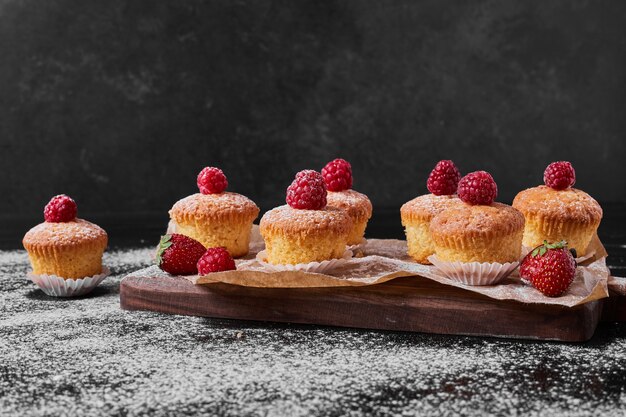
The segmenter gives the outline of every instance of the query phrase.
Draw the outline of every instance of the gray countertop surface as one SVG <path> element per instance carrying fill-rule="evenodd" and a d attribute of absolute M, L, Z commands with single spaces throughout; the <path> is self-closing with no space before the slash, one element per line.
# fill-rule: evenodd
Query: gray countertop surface
<path fill-rule="evenodd" d="M 125 274 L 150 264 L 151 248 L 108 251 L 104 261 L 114 272 L 89 296 L 77 299 L 57 299 L 48 297 L 25 277 L 29 267 L 25 251 L 0 251 L 0 416 L 54 415 L 392 415 L 486 414 L 562 415 L 624 415 L 626 411 L 626 323 L 601 323 L 592 340 L 583 344 L 571 344 L 389 332 L 225 320 L 122 311 L 119 306 L 119 283 Z"/>

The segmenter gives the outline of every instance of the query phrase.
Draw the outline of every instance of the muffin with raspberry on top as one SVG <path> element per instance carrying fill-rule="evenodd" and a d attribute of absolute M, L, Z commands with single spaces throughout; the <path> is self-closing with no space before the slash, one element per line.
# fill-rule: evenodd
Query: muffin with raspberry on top
<path fill-rule="evenodd" d="M 372 215 L 372 204 L 367 196 L 352 189 L 353 178 L 351 165 L 348 161 L 339 158 L 329 162 L 322 170 L 321 173 L 324 179 L 327 189 L 327 205 L 345 210 L 352 220 L 352 228 L 348 240 L 348 245 L 357 245 L 363 242 L 365 232 L 368 222 Z"/>
<path fill-rule="evenodd" d="M 603 214 L 602 209 L 598 202 L 585 192 L 573 187 L 576 180 L 575 170 L 570 162 L 564 161 L 550 163 L 544 172 L 544 185 L 531 188 L 519 192 L 513 202 L 513 207 L 522 212 L 526 220 L 523 242 L 526 247 L 533 248 L 541 244 L 545 241 L 551 242 L 566 241 L 569 248 L 574 249 L 579 256 L 585 255 L 590 242 L 599 227 Z"/>
<path fill-rule="evenodd" d="M 233 257 L 240 257 L 246 255 L 249 250 L 250 235 L 253 222 L 259 214 L 259 208 L 252 200 L 240 194 L 225 191 L 228 185 L 228 181 L 222 170 L 214 167 L 206 167 L 198 174 L 197 182 L 200 192 L 177 201 L 169 212 L 171 220 L 177 233 L 188 236 L 198 241 L 206 247 L 225 247 Z"/>
<path fill-rule="evenodd" d="M 430 174 L 427 181 L 427 188 L 431 193 L 419 196 L 405 203 L 400 209 L 402 224 L 405 229 L 409 256 L 419 263 L 424 264 L 430 264 L 428 257 L 434 254 L 434 247 L 429 230 L 431 220 L 438 214 L 446 209 L 462 204 L 456 195 L 457 187 L 460 177 L 460 172 L 452 160 L 443 160 L 438 162 Z"/>
<path fill-rule="evenodd" d="M 437 259 L 446 262 L 512 263 L 519 261 L 521 254 L 522 238 L 524 227 L 524 217 L 518 210 L 505 204 L 495 202 L 497 195 L 497 186 L 492 176 L 484 171 L 477 171 L 468 174 L 459 181 L 457 193 L 461 203 L 445 210 L 436 215 L 432 220 L 429 228 Z"/>
<path fill-rule="evenodd" d="M 260 232 L 265 242 L 267 261 L 272 264 L 298 264 L 323 261 L 342 257 L 345 251 L 352 228 L 352 220 L 345 210 L 327 205 L 327 192 L 324 180 L 320 173 L 312 170 L 305 170 L 298 173 L 292 183 L 288 188 L 286 198 L 287 205 L 279 206 L 265 213 L 260 222 Z"/>
<path fill-rule="evenodd" d="M 103 272 L 102 257 L 108 242 L 108 237 L 106 232 L 98 226 L 85 220 L 77 218 L 77 206 L 74 200 L 66 195 L 57 195 L 51 199 L 44 209 L 44 222 L 30 229 L 23 238 L 23 246 L 27 250 L 34 274 L 39 275 L 53 275 L 67 280 L 90 277 Z"/>

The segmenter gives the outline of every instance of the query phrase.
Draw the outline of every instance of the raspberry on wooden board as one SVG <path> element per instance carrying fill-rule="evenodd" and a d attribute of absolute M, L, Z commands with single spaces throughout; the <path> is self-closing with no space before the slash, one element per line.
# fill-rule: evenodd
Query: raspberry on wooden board
<path fill-rule="evenodd" d="M 223 247 L 216 247 L 212 248 L 208 248 L 197 263 L 198 275 L 206 275 L 210 273 L 232 270 L 236 270 L 236 266 L 234 260 L 228 251 Z"/>

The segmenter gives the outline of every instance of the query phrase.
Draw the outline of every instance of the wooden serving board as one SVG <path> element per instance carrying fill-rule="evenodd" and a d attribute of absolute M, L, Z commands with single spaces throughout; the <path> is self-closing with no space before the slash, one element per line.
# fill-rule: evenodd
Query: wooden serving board
<path fill-rule="evenodd" d="M 626 322 L 626 296 L 617 293 L 609 290 L 609 298 L 602 300 L 604 301 L 602 314 L 601 321 L 618 322 Z"/>
<path fill-rule="evenodd" d="M 572 308 L 497 300 L 465 290 L 445 285 L 420 277 L 406 277 L 371 286 L 322 288 L 257 288 L 218 283 L 207 285 L 195 285 L 183 278 L 149 277 L 126 277 L 121 283 L 120 292 L 121 307 L 126 310 L 150 310 L 164 313 L 235 319 L 297 323 L 401 331 L 462 335 L 471 335 L 576 342 L 586 341 L 592 337 L 602 314 L 602 299 Z"/>

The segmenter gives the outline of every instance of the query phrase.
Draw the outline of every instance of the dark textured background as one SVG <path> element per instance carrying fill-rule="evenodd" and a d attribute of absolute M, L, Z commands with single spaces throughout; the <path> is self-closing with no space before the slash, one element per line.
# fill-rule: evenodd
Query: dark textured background
<path fill-rule="evenodd" d="M 265 209 L 284 202 L 284 190 L 298 169 L 319 167 L 339 155 L 353 162 L 356 189 L 367 193 L 377 207 L 396 209 L 403 202 L 425 191 L 425 177 L 439 158 L 455 159 L 463 172 L 479 169 L 491 170 L 500 187 L 500 200 L 510 202 L 518 190 L 540 183 L 544 167 L 553 160 L 570 159 L 578 171 L 578 185 L 602 202 L 626 201 L 626 117 L 626 2 L 620 1 L 379 1 L 166 1 L 0 0 L 0 162 L 2 166 L 0 220 L 27 219 L 26 223 L 40 221 L 43 206 L 53 194 L 68 193 L 78 201 L 81 217 L 113 216 L 135 224 L 152 213 L 163 218 L 174 201 L 195 191 L 195 174 L 205 165 L 218 165 L 226 171 L 233 191 L 245 193 Z"/>

